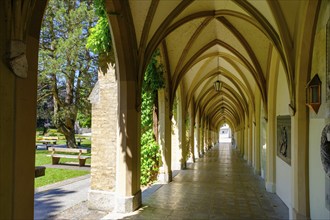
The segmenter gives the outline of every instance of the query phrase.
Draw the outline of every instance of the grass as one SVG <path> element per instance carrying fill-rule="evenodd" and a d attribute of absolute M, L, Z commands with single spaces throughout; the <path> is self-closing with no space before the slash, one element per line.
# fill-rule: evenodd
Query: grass
<path fill-rule="evenodd" d="M 45 176 L 39 177 L 35 179 L 35 186 L 36 188 L 39 187 L 54 183 L 58 182 L 72 178 L 88 174 L 91 172 L 87 171 L 75 170 L 63 169 L 47 168 L 45 172 Z"/>
<path fill-rule="evenodd" d="M 46 168 L 45 174 L 46 175 L 41 177 L 35 178 L 35 187 L 39 187 L 58 182 L 72 178 L 88 174 L 90 173 L 90 171 L 74 170 L 65 169 L 51 168 Z M 47 150 L 36 150 L 36 152 L 35 157 L 36 155 L 35 164 L 36 166 L 40 166 L 44 165 L 51 164 L 51 157 L 47 157 L 47 155 L 51 154 L 51 152 Z M 55 136 L 59 137 L 57 144 L 60 145 L 64 145 L 66 144 L 65 137 L 62 135 L 53 131 L 51 131 L 51 136 Z M 61 158 L 59 163 L 67 163 L 69 162 L 78 164 L 79 162 L 77 159 Z M 90 147 L 91 145 L 91 140 L 87 138 L 84 138 L 81 147 Z M 42 135 L 37 134 L 36 139 L 42 139 Z M 90 164 L 90 159 L 86 160 L 86 164 Z M 76 138 L 81 136 L 80 135 L 76 135 Z M 83 154 L 86 155 L 90 155 L 90 153 L 88 154 Z"/>

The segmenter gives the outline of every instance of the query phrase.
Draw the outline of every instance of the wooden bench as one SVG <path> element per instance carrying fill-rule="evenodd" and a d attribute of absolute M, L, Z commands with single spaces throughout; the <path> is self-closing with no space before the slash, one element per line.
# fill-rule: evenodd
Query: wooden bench
<path fill-rule="evenodd" d="M 92 156 L 81 155 L 84 153 L 89 153 L 90 151 L 90 149 L 77 148 L 69 148 L 53 147 L 49 147 L 49 149 L 48 150 L 52 152 L 52 154 L 46 156 L 52 157 L 52 164 L 54 165 L 59 163 L 60 159 L 61 158 L 65 158 L 78 159 L 79 161 L 79 166 L 85 166 L 86 159 L 92 158 L 90 157 Z M 62 153 L 76 153 L 74 154 L 60 154 Z"/>
<path fill-rule="evenodd" d="M 86 140 L 85 139 L 84 137 L 77 137 L 76 140 L 78 146 L 81 146 L 82 141 Z"/>
<path fill-rule="evenodd" d="M 46 146 L 48 150 L 48 147 L 52 146 L 53 143 L 53 145 L 57 143 L 58 139 L 58 137 L 54 137 L 50 136 L 48 137 L 44 137 L 40 140 L 35 141 L 38 143 L 41 143 L 45 145 L 46 145 Z"/>

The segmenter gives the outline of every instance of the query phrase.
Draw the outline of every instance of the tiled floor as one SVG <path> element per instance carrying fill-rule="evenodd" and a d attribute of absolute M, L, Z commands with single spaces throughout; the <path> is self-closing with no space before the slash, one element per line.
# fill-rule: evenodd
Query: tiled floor
<path fill-rule="evenodd" d="M 142 208 L 130 216 L 122 217 L 122 219 L 288 219 L 288 209 L 276 194 L 266 192 L 264 188 L 264 181 L 259 177 L 253 174 L 252 168 L 240 157 L 238 153 L 227 144 L 221 144 L 220 147 L 215 147 L 206 153 L 203 158 L 199 159 L 195 164 L 191 164 L 188 169 L 179 172 L 170 184 L 164 185 L 143 202 Z"/>

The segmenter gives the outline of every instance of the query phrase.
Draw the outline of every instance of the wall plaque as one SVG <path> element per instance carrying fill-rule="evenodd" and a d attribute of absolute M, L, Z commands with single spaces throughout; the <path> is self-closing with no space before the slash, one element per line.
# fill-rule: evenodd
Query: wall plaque
<path fill-rule="evenodd" d="M 277 156 L 279 157 L 288 164 L 291 165 L 291 116 L 287 115 L 285 116 L 277 116 Z"/>
<path fill-rule="evenodd" d="M 328 135 L 326 134 L 330 133 L 330 124 L 329 124 L 324 127 L 324 128 L 321 135 L 321 147 L 320 145 L 321 160 L 325 173 L 330 179 L 330 140 L 328 140 Z"/>

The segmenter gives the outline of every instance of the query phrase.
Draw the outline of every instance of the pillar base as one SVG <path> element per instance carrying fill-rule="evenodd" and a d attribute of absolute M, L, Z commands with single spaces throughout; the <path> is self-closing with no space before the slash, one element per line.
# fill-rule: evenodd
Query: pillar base
<path fill-rule="evenodd" d="M 182 162 L 181 165 L 181 170 L 183 170 L 187 168 L 187 162 Z"/>
<path fill-rule="evenodd" d="M 262 179 L 265 179 L 265 174 L 264 170 L 261 170 L 261 175 Z"/>
<path fill-rule="evenodd" d="M 172 170 L 181 170 L 182 166 L 181 162 L 180 161 L 178 162 L 172 162 Z"/>
<path fill-rule="evenodd" d="M 167 173 L 166 173 L 163 171 L 161 169 L 158 175 L 158 181 L 161 183 L 168 183 L 172 182 L 172 171 L 170 171 Z"/>
<path fill-rule="evenodd" d="M 290 207 L 289 208 L 289 218 L 292 219 L 307 220 L 311 219 L 309 218 L 311 217 L 307 217 L 307 216 L 296 211 L 294 208 Z"/>
<path fill-rule="evenodd" d="M 254 168 L 254 174 L 260 176 L 261 175 L 261 171 L 258 169 Z"/>
<path fill-rule="evenodd" d="M 141 206 L 142 202 L 142 196 L 141 191 L 138 192 L 133 196 L 122 197 L 115 194 L 117 193 L 113 192 L 99 190 L 90 190 L 88 194 L 88 208 L 96 210 L 113 212 L 120 213 L 127 213 L 132 212 L 139 208 Z"/>
<path fill-rule="evenodd" d="M 117 196 L 116 199 L 116 205 L 115 212 L 118 213 L 129 213 L 134 211 L 139 208 L 142 204 L 142 194 L 140 189 L 135 195 L 131 196 L 125 196 L 127 197 L 121 196 Z"/>
<path fill-rule="evenodd" d="M 116 205 L 115 203 L 116 199 L 116 195 L 114 192 L 98 190 L 89 190 L 88 197 L 88 208 L 91 209 L 105 211 L 112 211 L 114 210 Z"/>
<path fill-rule="evenodd" d="M 266 182 L 265 187 L 267 192 L 275 193 L 276 191 L 276 187 L 275 183 L 270 182 Z"/>
<path fill-rule="evenodd" d="M 188 158 L 187 163 L 195 163 L 195 161 L 196 161 L 194 156 L 192 156 Z"/>

